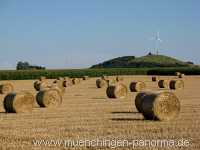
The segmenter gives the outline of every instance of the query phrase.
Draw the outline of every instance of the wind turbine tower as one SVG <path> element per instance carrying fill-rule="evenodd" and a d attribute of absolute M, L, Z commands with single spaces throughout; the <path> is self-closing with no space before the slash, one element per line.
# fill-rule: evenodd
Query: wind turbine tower
<path fill-rule="evenodd" d="M 160 38 L 160 35 L 158 31 L 155 38 L 155 48 L 157 56 L 159 53 L 159 46 L 162 41 Z"/>

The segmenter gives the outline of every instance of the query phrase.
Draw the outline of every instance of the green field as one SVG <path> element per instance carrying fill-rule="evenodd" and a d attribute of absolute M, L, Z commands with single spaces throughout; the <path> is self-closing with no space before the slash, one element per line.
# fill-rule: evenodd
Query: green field
<path fill-rule="evenodd" d="M 21 71 L 23 70 L 18 71 L 14 70 L 7 71 L 1 70 L 0 73 L 0 80 L 19 80 L 32 79 L 36 79 L 40 77 L 41 76 L 46 76 L 47 78 L 66 77 L 64 76 L 73 77 L 81 77 L 85 75 L 87 75 L 91 77 L 96 77 L 104 75 L 174 75 L 174 73 L 178 71 L 187 75 L 200 75 L 200 67 L 180 67 L 178 68 L 119 68 L 99 69 L 76 69 L 56 70 L 43 70 L 39 71 L 35 70 L 29 70 Z"/>

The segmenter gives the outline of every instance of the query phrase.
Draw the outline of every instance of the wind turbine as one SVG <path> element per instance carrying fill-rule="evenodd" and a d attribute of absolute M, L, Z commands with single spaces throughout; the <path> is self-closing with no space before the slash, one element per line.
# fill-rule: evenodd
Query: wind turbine
<path fill-rule="evenodd" d="M 155 37 L 154 37 L 149 40 L 154 40 L 155 42 L 155 47 L 156 53 L 158 56 L 159 52 L 159 44 L 163 42 L 162 41 L 160 38 L 160 34 L 161 33 L 157 32 Z"/>

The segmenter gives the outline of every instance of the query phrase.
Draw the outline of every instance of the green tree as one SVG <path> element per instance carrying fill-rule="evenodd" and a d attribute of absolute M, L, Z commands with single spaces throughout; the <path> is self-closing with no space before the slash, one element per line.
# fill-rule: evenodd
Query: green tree
<path fill-rule="evenodd" d="M 29 69 L 30 66 L 28 62 L 24 62 L 20 61 L 17 63 L 17 65 L 16 69 L 19 70 L 25 70 Z"/>
<path fill-rule="evenodd" d="M 17 63 L 16 70 L 45 70 L 45 67 L 33 65 L 31 65 L 27 62 L 24 62 L 20 61 Z"/>

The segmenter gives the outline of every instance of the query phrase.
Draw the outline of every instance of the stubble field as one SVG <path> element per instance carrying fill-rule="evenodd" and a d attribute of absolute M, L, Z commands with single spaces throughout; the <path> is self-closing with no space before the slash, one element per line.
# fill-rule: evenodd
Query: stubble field
<path fill-rule="evenodd" d="M 97 90 L 95 82 L 97 78 L 91 78 L 76 85 L 67 88 L 64 96 L 62 105 L 58 108 L 40 108 L 35 102 L 35 107 L 32 113 L 14 114 L 16 113 L 5 113 L 3 106 L 3 99 L 5 95 L 0 95 L 0 149 L 4 150 L 5 149 L 27 149 L 29 150 L 34 149 L 38 150 L 47 149 L 111 149 L 108 145 L 105 147 L 83 147 L 79 146 L 74 148 L 66 146 L 64 143 L 65 140 L 75 141 L 80 140 L 114 139 L 131 141 L 139 139 L 142 140 L 172 139 L 177 140 L 184 139 L 190 142 L 189 147 L 156 147 L 141 146 L 133 147 L 132 145 L 121 147 L 117 147 L 117 149 L 142 149 L 140 150 L 150 149 L 155 150 L 160 149 L 189 149 L 200 150 L 200 92 L 199 88 L 200 82 L 200 76 L 188 76 L 184 78 L 185 86 L 183 90 L 172 91 L 177 95 L 181 103 L 181 111 L 179 117 L 174 120 L 169 122 L 151 121 L 144 120 L 142 114 L 138 113 L 135 107 L 134 100 L 137 93 L 128 92 L 127 98 L 123 99 L 108 99 L 106 95 L 106 88 L 98 89 Z M 145 81 L 148 90 L 159 90 L 156 82 L 152 82 L 150 76 L 124 76 L 124 83 L 128 86 L 131 81 Z M 11 81 L 14 85 L 16 91 L 27 90 L 35 95 L 36 93 L 33 87 L 34 80 L 19 80 L 17 81 Z M 41 140 L 46 141 L 50 141 L 50 144 L 40 143 L 41 144 L 34 143 Z M 55 145 L 54 141 L 61 141 L 61 145 Z M 175 77 L 161 77 L 173 79 Z M 53 80 L 49 80 L 51 83 Z M 7 81 L 1 81 L 2 83 Z"/>

